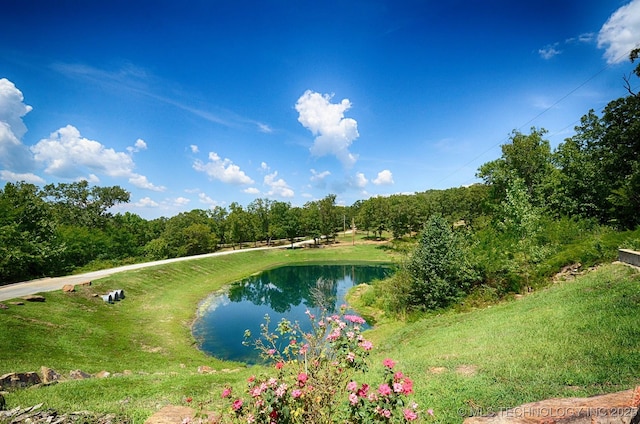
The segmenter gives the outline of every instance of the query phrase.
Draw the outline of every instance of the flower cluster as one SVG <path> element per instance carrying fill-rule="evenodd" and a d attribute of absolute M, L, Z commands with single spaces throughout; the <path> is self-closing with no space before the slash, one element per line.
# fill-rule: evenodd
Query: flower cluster
<path fill-rule="evenodd" d="M 402 423 L 419 419 L 418 405 L 407 400 L 413 392 L 413 381 L 401 372 L 394 370 L 395 362 L 388 358 L 383 362 L 384 374 L 382 383 L 377 386 L 359 382 L 368 370 L 367 359 L 374 345 L 360 334 L 365 320 L 358 316 L 344 314 L 344 307 L 339 315 L 324 315 L 318 319 L 311 312 L 306 311 L 313 327 L 310 332 L 303 331 L 298 324 L 283 320 L 277 325 L 275 333 L 269 330 L 269 318 L 265 316 L 266 324 L 261 325 L 261 338 L 255 341 L 256 348 L 260 350 L 261 356 L 273 364 L 270 373 L 249 379 L 244 397 L 234 397 L 231 387 L 225 387 L 220 396 L 229 402 L 229 414 L 222 420 L 250 424 L 309 423 Z"/>

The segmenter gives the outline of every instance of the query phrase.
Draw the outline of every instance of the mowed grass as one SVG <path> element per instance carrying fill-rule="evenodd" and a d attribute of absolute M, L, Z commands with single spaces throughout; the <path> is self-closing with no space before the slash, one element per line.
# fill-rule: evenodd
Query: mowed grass
<path fill-rule="evenodd" d="M 241 391 L 248 376 L 257 370 L 208 357 L 197 350 L 189 329 L 199 302 L 209 293 L 223 288 L 226 284 L 268 268 L 292 263 L 343 261 L 392 261 L 391 253 L 374 245 L 351 245 L 345 241 L 338 248 L 251 252 L 186 262 L 114 275 L 72 294 L 46 293 L 45 304 L 29 304 L 0 311 L 0 374 L 15 371 L 37 371 L 43 364 L 65 374 L 74 368 L 94 373 L 104 370 L 128 375 L 69 382 L 33 390 L 14 391 L 6 396 L 9 407 L 45 402 L 46 406 L 62 411 L 85 410 L 116 413 L 132 422 L 141 422 L 165 404 L 184 404 L 184 397 L 191 396 L 198 402 L 218 399 L 221 388 L 228 383 Z M 448 312 L 409 323 L 380 318 L 375 329 L 365 333 L 375 344 L 373 362 L 378 365 L 386 356 L 398 361 L 398 367 L 415 380 L 416 399 L 423 409 L 432 408 L 439 423 L 460 423 L 466 415 L 486 413 L 549 397 L 589 395 L 631 388 L 640 383 L 640 273 L 623 265 L 608 265 L 575 280 L 557 284 L 515 300 L 464 313 Z M 128 298 L 111 306 L 90 295 L 117 288 L 123 288 Z M 199 365 L 209 365 L 218 371 L 204 376 L 196 372 Z M 368 380 L 374 382 L 379 365 L 374 367 Z"/>

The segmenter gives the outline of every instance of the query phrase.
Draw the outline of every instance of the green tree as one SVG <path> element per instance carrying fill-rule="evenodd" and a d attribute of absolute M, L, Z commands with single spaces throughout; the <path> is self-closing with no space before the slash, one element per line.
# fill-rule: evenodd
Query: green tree
<path fill-rule="evenodd" d="M 408 308 L 422 310 L 442 308 L 448 306 L 467 293 L 477 276 L 467 258 L 465 241 L 458 233 L 454 232 L 450 224 L 440 215 L 433 215 L 428 221 L 419 238 L 418 244 L 405 265 L 408 276 L 410 280 L 406 299 Z"/>

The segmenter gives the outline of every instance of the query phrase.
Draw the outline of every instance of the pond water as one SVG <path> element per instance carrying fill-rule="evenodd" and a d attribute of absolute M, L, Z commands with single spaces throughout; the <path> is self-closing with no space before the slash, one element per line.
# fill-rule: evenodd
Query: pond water
<path fill-rule="evenodd" d="M 319 316 L 323 306 L 331 313 L 338 311 L 341 305 L 345 303 L 345 295 L 350 288 L 361 283 L 368 283 L 388 276 L 393 272 L 389 266 L 377 265 L 306 265 L 302 266 L 287 266 L 269 270 L 232 284 L 227 293 L 213 294 L 202 302 L 198 311 L 198 316 L 192 327 L 192 332 L 201 350 L 217 358 L 255 364 L 260 359 L 253 345 L 247 346 L 243 345 L 245 330 L 250 330 L 253 338 L 258 337 L 266 314 L 270 317 L 272 331 L 282 318 L 299 322 L 304 329 L 309 330 L 308 317 L 304 314 L 308 310 Z"/>

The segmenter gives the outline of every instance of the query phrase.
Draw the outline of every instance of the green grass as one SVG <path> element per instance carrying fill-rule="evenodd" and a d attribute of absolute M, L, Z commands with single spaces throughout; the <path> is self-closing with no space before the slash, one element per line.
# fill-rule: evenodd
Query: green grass
<path fill-rule="evenodd" d="M 347 235 L 337 248 L 253 252 L 185 262 L 113 275 L 69 295 L 59 292 L 45 293 L 46 303 L 29 303 L 0 311 L 0 374 L 16 371 L 38 371 L 43 364 L 65 374 L 74 368 L 94 373 L 104 370 L 130 374 L 101 379 L 67 382 L 34 390 L 13 391 L 6 396 L 9 407 L 40 403 L 60 411 L 90 410 L 96 412 L 115 412 L 139 424 L 164 404 L 181 404 L 186 395 L 200 401 L 217 398 L 221 387 L 228 383 L 241 389 L 253 369 L 208 357 L 197 350 L 189 329 L 200 299 L 229 283 L 262 270 L 285 264 L 338 261 L 358 262 L 363 261 L 390 262 L 392 252 L 373 245 L 350 245 Z M 408 323 L 378 318 L 377 327 L 366 335 L 375 342 L 374 363 L 390 356 L 415 381 L 416 399 L 423 408 L 433 408 L 440 423 L 460 423 L 472 409 L 488 411 L 555 396 L 580 396 L 626 389 L 640 383 L 640 273 L 623 265 L 607 265 L 574 281 L 554 285 L 521 298 L 462 313 L 449 312 Z M 126 300 L 109 306 L 91 295 L 117 288 L 125 289 Z M 219 372 L 203 376 L 196 372 L 199 365 L 209 365 Z"/>

